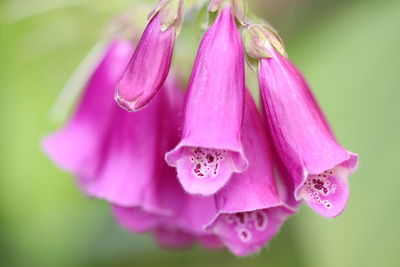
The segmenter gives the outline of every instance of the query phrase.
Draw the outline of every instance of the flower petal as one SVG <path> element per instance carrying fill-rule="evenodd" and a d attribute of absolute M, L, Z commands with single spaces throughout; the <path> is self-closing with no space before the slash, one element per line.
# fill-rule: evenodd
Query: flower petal
<path fill-rule="evenodd" d="M 249 168 L 241 174 L 234 174 L 228 184 L 220 191 L 215 196 L 218 212 L 215 218 L 206 228 L 216 234 L 231 251 L 238 256 L 244 256 L 259 250 L 278 232 L 281 225 L 286 218 L 296 211 L 287 207 L 279 197 L 272 166 L 272 157 L 264 123 L 249 92 L 247 92 L 246 97 L 242 138 L 245 152 L 249 160 Z"/>
<path fill-rule="evenodd" d="M 135 51 L 123 75 L 119 82 L 115 93 L 115 97 L 120 106 L 129 111 L 136 111 L 144 107 L 154 96 L 160 89 L 167 77 L 170 68 L 173 51 L 175 36 L 175 26 L 163 31 L 161 29 L 160 17 L 158 12 L 151 20 L 147 26 Z"/>
<path fill-rule="evenodd" d="M 127 58 L 131 55 L 132 51 L 131 45 L 127 42 L 115 40 L 110 45 L 104 57 L 99 64 L 89 81 L 86 89 L 79 104 L 76 112 L 71 120 L 65 128 L 46 137 L 43 141 L 43 149 L 59 166 L 65 170 L 76 174 L 83 177 L 91 177 L 95 175 L 100 167 L 100 159 L 103 153 L 99 148 L 103 140 L 103 136 L 107 130 L 109 120 L 111 116 L 114 104 L 112 100 L 113 90 L 116 84 L 128 62 Z"/>
<path fill-rule="evenodd" d="M 352 154 L 339 145 L 334 136 L 305 79 L 293 64 L 274 50 L 270 43 L 265 43 L 272 58 L 260 59 L 259 79 L 264 110 L 276 151 L 292 180 L 293 178 L 295 200 L 300 200 L 304 195 L 302 189 L 309 175 L 317 175 L 333 169 L 351 160 Z M 340 213 L 348 197 L 348 191 L 343 183 L 343 189 L 336 192 L 344 193 L 340 198 Z M 322 215 L 336 216 L 338 211 L 335 213 L 323 212 Z M 315 211 L 321 212 L 320 208 Z M 313 203 L 307 200 L 308 204 Z M 317 207 L 312 204 L 312 208 Z"/>
<path fill-rule="evenodd" d="M 157 215 L 149 213 L 138 207 L 134 208 L 126 207 L 115 205 L 113 205 L 112 208 L 114 215 L 117 219 L 119 224 L 125 228 L 131 231 L 138 233 L 146 232 L 155 228 L 160 224 L 160 219 Z"/>
<path fill-rule="evenodd" d="M 283 207 L 274 208 L 237 213 L 231 213 L 221 214 L 213 223 L 210 227 L 234 254 L 238 256 L 244 256 L 258 251 L 276 235 L 285 219 L 289 216 L 293 214 L 293 210 Z"/>
<path fill-rule="evenodd" d="M 206 33 L 200 45 L 194 66 L 187 94 L 185 107 L 182 140 L 180 144 L 166 155 L 166 160 L 170 166 L 177 167 L 179 180 L 186 191 L 192 194 L 211 195 L 221 189 L 228 181 L 233 172 L 243 172 L 247 167 L 247 161 L 243 154 L 241 142 L 241 129 L 243 113 L 244 87 L 244 58 L 242 41 L 229 6 L 225 6 L 216 20 Z"/>
<path fill-rule="evenodd" d="M 160 228 L 156 229 L 154 235 L 156 240 L 159 245 L 166 247 L 179 248 L 183 248 L 192 245 L 195 241 L 195 236 L 193 235 L 178 229 L 174 229 L 163 227 L 158 227 Z"/>
<path fill-rule="evenodd" d="M 335 217 L 341 214 L 346 206 L 349 197 L 348 178 L 355 166 L 349 166 L 350 162 L 346 161 L 345 163 L 335 167 L 320 174 L 309 174 L 304 184 L 301 188 L 300 194 L 310 207 L 320 214 L 326 217 Z M 356 156 L 352 156 L 350 160 L 354 163 L 358 161 Z"/>

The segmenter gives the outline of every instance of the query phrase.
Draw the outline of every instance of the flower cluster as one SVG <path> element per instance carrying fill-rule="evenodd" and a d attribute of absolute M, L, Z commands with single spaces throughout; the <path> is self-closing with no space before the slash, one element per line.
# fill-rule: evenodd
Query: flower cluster
<path fill-rule="evenodd" d="M 355 170 L 358 158 L 339 145 L 302 74 L 287 58 L 281 39 L 271 27 L 265 24 L 252 24 L 246 19 L 242 0 L 210 0 L 209 11 L 215 13 L 215 18 L 201 41 L 186 92 L 180 89 L 178 75 L 170 69 L 175 39 L 183 22 L 183 0 L 161 0 L 150 15 L 148 24 L 135 49 L 130 42 L 119 39 L 113 39 L 88 82 L 75 114 L 63 129 L 45 138 L 44 147 L 46 152 L 59 166 L 75 175 L 81 188 L 87 195 L 107 200 L 111 205 L 117 221 L 124 227 L 136 233 L 151 231 L 160 244 L 179 247 L 198 242 L 208 248 L 226 247 L 236 255 L 243 256 L 260 250 L 279 230 L 283 222 L 296 211 L 303 199 L 315 212 L 327 217 L 335 217 L 344 210 L 349 196 L 348 177 Z M 245 84 L 245 57 L 258 72 L 262 109 L 258 108 Z M 113 99 L 114 92 L 116 101 L 123 109 L 117 106 Z"/>

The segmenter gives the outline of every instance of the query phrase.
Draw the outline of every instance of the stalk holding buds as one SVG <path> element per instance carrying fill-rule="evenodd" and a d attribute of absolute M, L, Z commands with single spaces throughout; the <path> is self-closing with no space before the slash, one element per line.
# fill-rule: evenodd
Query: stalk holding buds
<path fill-rule="evenodd" d="M 237 20 L 243 25 L 247 24 L 246 23 L 247 0 L 214 0 L 210 0 L 209 3 L 208 7 L 208 11 L 213 12 L 215 12 L 223 5 L 224 1 L 227 1 L 232 7 L 233 13 Z"/>

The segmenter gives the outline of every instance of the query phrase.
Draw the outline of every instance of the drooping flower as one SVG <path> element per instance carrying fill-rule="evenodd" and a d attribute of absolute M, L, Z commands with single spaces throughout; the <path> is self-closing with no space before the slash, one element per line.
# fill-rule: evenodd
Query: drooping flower
<path fill-rule="evenodd" d="M 190 195 L 183 191 L 176 178 L 173 169 L 167 167 L 165 163 L 157 159 L 160 172 L 153 177 L 154 181 L 147 190 L 152 196 L 148 196 L 139 206 L 131 207 L 122 207 L 114 204 L 113 210 L 118 222 L 124 227 L 136 233 L 153 231 L 159 243 L 180 246 L 192 244 L 195 240 L 210 248 L 221 247 L 221 240 L 235 255 L 244 256 L 259 250 L 277 233 L 284 220 L 295 212 L 282 201 L 278 192 L 272 167 L 272 158 L 264 124 L 251 95 L 247 93 L 242 139 L 245 151 L 249 156 L 249 168 L 242 173 L 233 175 L 229 183 L 215 195 L 206 197 Z M 151 199 L 151 205 L 146 204 Z M 156 202 L 157 208 L 153 208 Z"/>
<path fill-rule="evenodd" d="M 225 185 L 233 173 L 244 171 L 247 167 L 247 161 L 243 154 L 241 140 L 241 129 L 243 113 L 244 91 L 244 53 L 241 38 L 233 17 L 231 7 L 226 4 L 213 24 L 206 33 L 200 45 L 192 73 L 187 93 L 185 106 L 182 139 L 175 149 L 168 153 L 166 157 L 168 164 L 177 168 L 178 177 L 185 190 L 191 194 L 212 195 Z"/>
<path fill-rule="evenodd" d="M 221 241 L 213 234 L 205 231 L 204 226 L 216 215 L 215 203 L 213 197 L 206 198 L 187 194 L 182 188 L 176 178 L 175 171 L 165 163 L 164 158 L 165 148 L 159 147 L 157 157 L 154 158 L 159 170 L 152 178 L 153 182 L 146 187 L 146 195 L 138 205 L 132 206 L 127 206 L 113 205 L 113 212 L 118 222 L 125 228 L 135 233 L 150 232 L 154 234 L 156 239 L 161 245 L 182 247 L 190 245 L 197 241 L 208 248 L 216 248 L 221 247 Z M 169 140 L 162 137 L 168 144 Z"/>
<path fill-rule="evenodd" d="M 130 61 L 116 88 L 115 98 L 119 105 L 129 111 L 136 111 L 144 107 L 157 93 L 164 83 L 168 75 L 170 68 L 175 40 L 181 19 L 182 0 L 168 0 L 166 1 L 161 1 L 159 6 L 152 12 L 151 19 L 146 28 Z"/>
<path fill-rule="evenodd" d="M 66 127 L 60 131 L 47 137 L 44 142 L 44 148 L 48 155 L 59 165 L 68 171 L 76 175 L 83 191 L 92 196 L 105 199 L 113 203 L 125 206 L 133 206 L 141 204 L 146 196 L 152 194 L 148 192 L 154 182 L 154 175 L 161 175 L 156 157 L 173 147 L 178 142 L 172 143 L 161 152 L 158 151 L 163 138 L 177 139 L 176 135 L 177 123 L 173 121 L 183 102 L 183 96 L 172 77 L 166 82 L 164 92 L 160 93 L 150 105 L 139 112 L 129 113 L 119 108 L 112 99 L 115 86 L 126 65 L 131 53 L 130 45 L 120 41 L 113 44 L 108 52 L 89 81 L 84 95 L 75 115 Z M 165 118 L 172 113 L 172 117 L 166 122 Z"/>
<path fill-rule="evenodd" d="M 209 224 L 207 228 L 217 235 L 232 252 L 238 256 L 244 256 L 259 250 L 278 232 L 284 220 L 289 216 L 295 213 L 295 210 L 290 208 L 282 201 L 277 189 L 275 177 L 272 164 L 272 156 L 269 141 L 266 135 L 265 125 L 259 112 L 249 92 L 247 92 L 246 97 L 242 138 L 244 149 L 249 161 L 249 166 L 247 170 L 242 173 L 234 174 L 228 184 L 217 193 L 215 197 L 218 213 L 214 220 Z"/>
<path fill-rule="evenodd" d="M 113 93 L 113 89 L 127 64 L 128 60 L 132 53 L 131 45 L 126 41 L 116 40 L 111 42 L 106 53 L 91 76 L 88 82 L 76 111 L 72 118 L 63 129 L 45 138 L 43 144 L 44 149 L 51 158 L 62 168 L 67 171 L 75 174 L 80 177 L 94 177 L 97 173 L 99 160 L 100 146 L 104 134 L 107 130 L 112 114 L 113 107 L 116 104 L 112 101 Z"/>
<path fill-rule="evenodd" d="M 275 148 L 292 179 L 294 184 L 294 195 L 297 200 L 304 199 L 310 207 L 323 216 L 334 217 L 340 214 L 344 209 L 347 203 L 349 194 L 348 179 L 357 166 L 358 157 L 340 146 L 336 140 L 326 120 L 313 95 L 309 86 L 300 72 L 286 57 L 282 56 L 282 46 L 275 34 L 259 25 L 254 25 L 254 40 L 260 39 L 257 44 L 261 44 L 267 55 L 259 59 L 259 81 L 265 115 L 275 144 Z"/>
<path fill-rule="evenodd" d="M 148 195 L 152 196 L 150 189 L 155 182 L 154 176 L 161 176 L 163 175 L 157 159 L 161 152 L 163 154 L 177 143 L 176 131 L 177 127 L 176 116 L 180 110 L 183 102 L 183 96 L 172 76 L 165 82 L 163 90 L 147 107 L 140 111 L 133 113 L 129 113 L 119 108 L 116 104 L 113 111 L 114 115 L 110 123 L 102 145 L 101 169 L 93 179 L 84 179 L 82 183 L 88 194 L 106 199 L 112 203 L 127 206 L 132 206 L 141 204 Z M 167 144 L 163 144 L 166 140 L 170 140 Z M 158 150 L 163 149 L 162 152 Z"/>
<path fill-rule="evenodd" d="M 161 212 L 148 208 L 145 201 L 141 206 L 131 207 L 126 207 L 115 205 L 113 207 L 113 212 L 116 219 L 121 226 L 135 233 L 152 232 L 155 236 L 155 238 L 159 244 L 167 246 L 187 246 L 197 242 L 210 249 L 214 249 L 219 248 L 223 245 L 220 240 L 216 235 L 205 230 L 204 227 L 215 214 L 215 206 L 214 199 L 210 197 L 204 199 L 201 197 L 191 196 L 184 192 L 176 180 L 176 176 L 170 176 L 171 179 L 167 179 L 167 183 L 171 183 L 168 189 L 159 187 L 154 193 L 161 193 L 161 196 L 156 194 L 152 195 L 158 200 L 159 209 L 166 212 Z M 171 197 L 176 200 L 173 204 L 170 199 Z M 167 199 L 167 203 L 162 201 Z M 163 178 L 169 178 L 164 176 Z"/>

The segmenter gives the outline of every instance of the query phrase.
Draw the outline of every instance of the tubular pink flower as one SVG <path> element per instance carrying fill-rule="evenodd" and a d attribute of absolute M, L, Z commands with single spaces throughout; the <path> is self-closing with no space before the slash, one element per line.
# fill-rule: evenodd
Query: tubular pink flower
<path fill-rule="evenodd" d="M 76 175 L 82 188 L 88 195 L 105 199 L 113 203 L 124 206 L 131 206 L 140 205 L 146 198 L 148 209 L 158 209 L 156 201 L 151 198 L 154 194 L 150 190 L 157 181 L 153 177 L 163 175 L 159 167 L 160 162 L 156 158 L 163 160 L 163 154 L 177 143 L 177 121 L 173 119 L 180 109 L 183 103 L 183 95 L 171 78 L 166 82 L 164 91 L 146 108 L 139 112 L 129 113 L 119 108 L 112 99 L 113 91 L 131 53 L 130 45 L 123 42 L 116 42 L 110 48 L 108 52 L 89 81 L 85 94 L 80 103 L 77 112 L 65 128 L 60 131 L 44 139 L 44 148 L 48 155 L 60 166 Z M 170 140 L 167 147 L 164 140 Z"/>
<path fill-rule="evenodd" d="M 161 93 L 144 109 L 138 112 L 130 113 L 120 109 L 115 104 L 113 111 L 114 115 L 105 134 L 101 148 L 103 152 L 100 156 L 99 162 L 101 167 L 96 176 L 81 180 L 82 187 L 89 195 L 107 199 L 109 202 L 125 206 L 131 206 L 140 205 L 146 199 L 150 209 L 158 208 L 152 189 L 158 181 L 153 177 L 158 176 L 163 177 L 163 172 L 158 159 L 169 149 L 177 143 L 176 137 L 177 122 L 170 118 L 174 116 L 176 111 L 181 107 L 183 100 L 182 94 L 174 82 L 167 81 Z"/>
<path fill-rule="evenodd" d="M 116 104 L 112 100 L 114 87 L 121 75 L 128 62 L 128 60 L 132 53 L 131 45 L 126 42 L 117 40 L 110 43 L 107 51 L 89 80 L 76 112 L 66 126 L 61 130 L 45 138 L 43 143 L 43 147 L 47 154 L 62 168 L 81 177 L 91 177 L 95 176 L 100 166 L 97 165 L 100 151 L 100 145 L 105 131 L 107 131 L 108 125 L 112 115 L 111 111 Z"/>
<path fill-rule="evenodd" d="M 221 246 L 220 240 L 214 235 L 209 233 L 204 230 L 204 225 L 210 221 L 216 214 L 214 199 L 212 197 L 206 198 L 190 195 L 184 192 L 176 178 L 174 170 L 167 166 L 161 153 L 156 160 L 159 165 L 160 172 L 153 177 L 153 183 L 148 185 L 147 192 L 147 196 L 137 205 L 130 207 L 125 207 L 117 205 L 113 205 L 113 212 L 120 225 L 133 232 L 138 233 L 153 231 L 156 239 L 161 245 L 172 246 L 187 246 L 197 241 L 209 248 L 217 248 Z"/>
<path fill-rule="evenodd" d="M 238 256 L 244 256 L 259 250 L 278 232 L 284 220 L 296 211 L 289 208 L 281 201 L 276 185 L 272 165 L 272 155 L 270 151 L 269 142 L 266 135 L 266 130 L 261 116 L 250 94 L 247 91 L 246 98 L 242 138 L 244 149 L 249 161 L 249 168 L 241 174 L 234 174 L 228 184 L 215 195 L 215 197 L 218 213 L 214 219 L 206 228 L 215 233 L 234 254 Z"/>
<path fill-rule="evenodd" d="M 180 214 L 178 210 L 180 208 L 186 209 L 199 207 L 201 206 L 181 205 L 177 205 L 172 209 L 170 214 L 165 214 L 154 212 L 144 210 L 142 207 L 131 207 L 113 206 L 113 212 L 116 219 L 121 226 L 134 233 L 153 232 L 156 240 L 161 246 L 176 247 L 183 247 L 191 245 L 197 241 L 207 248 L 212 249 L 217 249 L 223 246 L 219 238 L 215 235 L 204 230 L 202 227 L 211 216 L 207 211 L 207 203 L 211 204 L 212 198 L 204 203 L 204 209 L 194 210 Z M 203 218 L 197 217 L 192 217 L 196 212 L 207 216 Z"/>
<path fill-rule="evenodd" d="M 155 95 L 163 85 L 168 75 L 170 68 L 173 51 L 176 32 L 175 26 L 162 31 L 161 14 L 157 13 L 149 22 L 133 55 L 117 86 L 115 98 L 121 107 L 129 111 L 136 111 L 144 107 Z"/>
<path fill-rule="evenodd" d="M 348 183 L 348 177 L 353 173 L 357 166 L 358 156 L 346 150 L 338 144 L 304 77 L 291 62 L 279 54 L 267 41 L 266 46 L 271 58 L 260 58 L 259 79 L 264 109 L 276 150 L 292 179 L 294 186 L 294 195 L 297 200 L 304 199 L 310 207 L 323 216 L 330 217 L 338 216 L 344 209 L 347 203 L 349 194 Z"/>
<path fill-rule="evenodd" d="M 231 7 L 225 6 L 213 24 L 205 34 L 199 48 L 188 88 L 184 113 L 184 117 L 182 139 L 175 149 L 166 154 L 166 160 L 169 165 L 177 168 L 178 177 L 185 190 L 192 194 L 210 195 L 215 193 L 226 184 L 234 172 L 243 172 L 247 167 L 247 161 L 243 154 L 241 140 L 241 129 L 243 113 L 244 89 L 244 58 L 242 42 L 232 14 Z"/>

